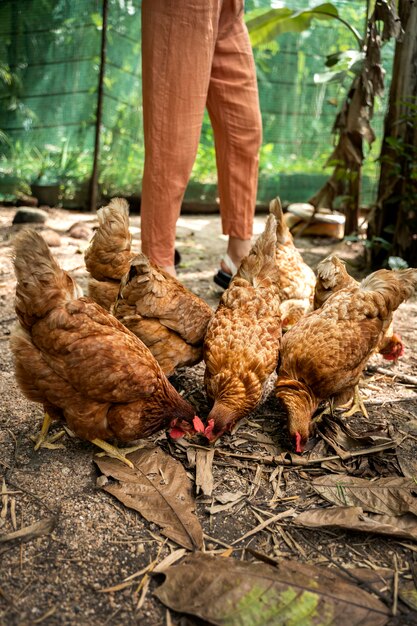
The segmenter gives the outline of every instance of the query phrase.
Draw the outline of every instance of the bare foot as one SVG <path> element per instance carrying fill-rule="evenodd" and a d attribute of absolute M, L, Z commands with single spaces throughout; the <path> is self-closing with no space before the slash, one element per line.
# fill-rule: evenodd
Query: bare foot
<path fill-rule="evenodd" d="M 228 255 L 235 265 L 238 268 L 243 258 L 248 255 L 252 246 L 251 240 L 243 240 L 233 236 L 229 236 L 229 240 L 227 250 Z M 232 273 L 230 268 L 222 261 L 221 266 L 222 270 L 228 273 Z"/>

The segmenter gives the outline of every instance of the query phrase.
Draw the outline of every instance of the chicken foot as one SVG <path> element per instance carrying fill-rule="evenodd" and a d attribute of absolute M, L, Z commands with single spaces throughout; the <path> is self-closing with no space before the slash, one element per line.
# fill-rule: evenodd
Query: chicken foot
<path fill-rule="evenodd" d="M 37 437 L 32 437 L 32 439 L 35 443 L 34 450 L 38 450 L 39 448 L 58 449 L 66 447 L 62 443 L 58 444 L 54 442 L 61 438 L 65 433 L 64 429 L 58 432 L 49 437 L 47 436 L 51 425 L 53 420 L 49 414 L 45 411 L 42 427 L 40 432 Z"/>
<path fill-rule="evenodd" d="M 144 445 L 139 445 L 128 448 L 119 449 L 118 447 L 98 438 L 89 441 L 104 451 L 104 453 L 98 453 L 98 456 L 107 455 L 111 457 L 119 460 L 126 465 L 132 469 L 134 469 L 134 464 L 125 456 L 128 454 L 142 448 Z"/>
<path fill-rule="evenodd" d="M 359 390 L 359 385 L 355 385 L 354 391 L 354 395 L 351 407 L 349 410 L 343 413 L 343 417 L 349 417 L 355 413 L 360 411 L 365 418 L 369 417 L 365 406 Z"/>

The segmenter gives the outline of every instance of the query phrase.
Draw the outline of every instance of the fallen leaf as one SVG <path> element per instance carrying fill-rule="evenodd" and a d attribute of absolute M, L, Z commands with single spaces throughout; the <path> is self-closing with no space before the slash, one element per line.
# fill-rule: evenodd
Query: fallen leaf
<path fill-rule="evenodd" d="M 190 550 L 199 549 L 203 546 L 203 532 L 200 524 L 194 512 L 195 504 L 192 494 L 191 482 L 188 478 L 182 465 L 158 447 L 149 447 L 138 450 L 128 456 L 134 466 L 134 470 L 116 459 L 106 458 L 99 459 L 95 456 L 95 462 L 103 473 L 118 480 L 118 484 L 106 484 L 102 488 L 113 495 L 125 505 L 137 511 L 146 519 L 159 525 L 163 534 L 180 545 Z"/>
<path fill-rule="evenodd" d="M 360 626 L 382 626 L 388 622 L 389 612 L 382 602 L 359 587 L 350 583 L 331 570 L 284 560 L 276 567 L 261 563 L 238 561 L 232 558 L 213 557 L 202 553 L 191 556 L 165 571 L 166 581 L 156 590 L 155 595 L 169 608 L 182 613 L 191 614 L 218 626 L 275 626 L 279 624 L 311 626 Z"/>
<path fill-rule="evenodd" d="M 245 496 L 241 496 L 239 499 L 223 504 L 217 504 L 219 505 L 212 504 L 207 510 L 210 515 L 215 515 L 215 514 L 233 509 L 237 504 L 242 503 L 242 501 Z"/>
<path fill-rule="evenodd" d="M 52 531 L 56 524 L 56 518 L 48 518 L 6 534 L 0 535 L 0 543 L 17 540 L 28 541 L 46 534 L 48 534 Z"/>
<path fill-rule="evenodd" d="M 399 596 L 402 601 L 410 608 L 415 611 L 417 611 L 417 590 L 413 582 L 414 581 L 402 581 L 399 591 Z"/>
<path fill-rule="evenodd" d="M 214 447 L 206 450 L 197 449 L 196 454 L 196 476 L 195 480 L 197 493 L 201 490 L 204 495 L 209 496 L 212 494 L 214 483 L 212 471 L 212 467 L 214 455 Z"/>
<path fill-rule="evenodd" d="M 409 513 L 399 517 L 383 515 L 366 514 L 361 507 L 331 507 L 326 509 L 317 509 L 305 511 L 294 518 L 293 522 L 307 528 L 320 528 L 327 527 L 355 531 L 386 535 L 403 539 L 410 539 L 417 542 L 417 517 Z"/>
<path fill-rule="evenodd" d="M 412 513 L 417 515 L 417 499 L 412 493 L 417 491 L 417 485 L 414 480 L 408 478 L 394 477 L 381 478 L 372 481 L 351 476 L 345 477 L 331 475 L 317 478 L 312 483 L 313 489 L 329 502 L 343 506 L 359 506 L 368 512 L 392 515 L 402 515 L 406 513 Z"/>
<path fill-rule="evenodd" d="M 402 443 L 400 447 L 396 450 L 396 454 L 399 466 L 401 471 L 404 476 L 413 479 L 417 479 L 417 461 L 415 457 L 415 440 L 408 439 Z"/>
<path fill-rule="evenodd" d="M 246 495 L 244 492 L 238 491 L 236 492 L 225 492 L 222 494 L 218 494 L 215 496 L 216 500 L 222 504 L 226 504 L 235 502 L 241 499 Z"/>
<path fill-rule="evenodd" d="M 339 415 L 335 414 L 332 417 L 325 414 L 317 426 L 317 430 L 321 436 L 343 459 L 345 455 L 344 451 L 350 452 L 355 450 L 392 443 L 395 448 L 395 443 L 385 430 L 378 429 L 359 434 L 354 431 Z"/>

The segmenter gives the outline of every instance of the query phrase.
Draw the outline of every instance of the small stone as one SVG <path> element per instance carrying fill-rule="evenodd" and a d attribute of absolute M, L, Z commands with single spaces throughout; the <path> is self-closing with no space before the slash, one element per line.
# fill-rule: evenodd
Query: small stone
<path fill-rule="evenodd" d="M 102 475 L 96 479 L 96 486 L 98 487 L 102 487 L 108 483 L 109 482 L 107 477 L 104 475 Z"/>
<path fill-rule="evenodd" d="M 49 247 L 57 247 L 61 246 L 61 238 L 59 234 L 53 230 L 45 230 L 41 232 L 41 234 L 44 240 L 45 240 Z"/>
<path fill-rule="evenodd" d="M 89 241 L 93 235 L 93 231 L 90 227 L 85 224 L 81 222 L 76 222 L 69 228 L 68 233 L 69 236 L 76 239 L 81 239 Z"/>
<path fill-rule="evenodd" d="M 37 207 L 38 205 L 38 199 L 33 196 L 32 196 L 25 194 L 20 194 L 20 195 L 16 202 L 16 206 L 31 207 Z"/>
<path fill-rule="evenodd" d="M 34 223 L 38 223 L 42 224 L 46 222 L 48 215 L 46 212 L 40 209 L 27 207 L 22 207 L 17 210 L 13 219 L 13 224 Z"/>

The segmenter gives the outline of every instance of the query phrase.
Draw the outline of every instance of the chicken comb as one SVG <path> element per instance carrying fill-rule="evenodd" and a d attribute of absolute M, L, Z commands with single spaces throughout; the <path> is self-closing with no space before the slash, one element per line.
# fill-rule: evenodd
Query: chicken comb
<path fill-rule="evenodd" d="M 300 455 L 303 451 L 302 442 L 301 436 L 299 432 L 296 432 L 295 435 L 295 440 L 296 444 L 295 449 L 296 453 L 300 453 Z"/>
<path fill-rule="evenodd" d="M 193 419 L 193 425 L 196 432 L 204 433 L 205 429 L 204 425 L 201 419 L 196 415 L 195 415 Z"/>

